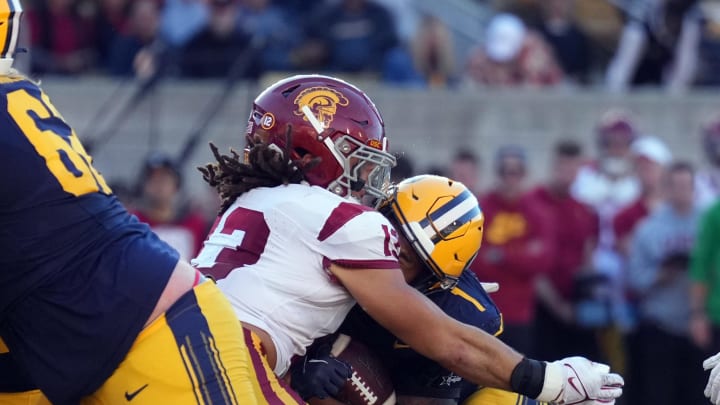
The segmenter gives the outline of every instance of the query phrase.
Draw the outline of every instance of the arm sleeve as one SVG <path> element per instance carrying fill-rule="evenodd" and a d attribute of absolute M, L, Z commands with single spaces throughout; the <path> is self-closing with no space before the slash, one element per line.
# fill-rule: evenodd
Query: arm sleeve
<path fill-rule="evenodd" d="M 398 394 L 414 396 L 450 399 L 456 399 L 461 395 L 461 390 L 467 381 L 436 363 L 428 359 L 411 349 L 394 349 L 396 369 L 392 373 Z M 428 297 L 449 316 L 460 322 L 479 328 L 493 335 L 498 335 L 502 330 L 502 319 L 498 309 L 472 273 L 463 273 L 460 283 L 454 289 L 447 291 L 436 290 L 429 293 Z"/>
<path fill-rule="evenodd" d="M 715 203 L 707 212 L 703 217 L 700 224 L 699 230 L 691 256 L 690 275 L 691 279 L 700 283 L 708 283 L 710 274 L 715 258 L 715 251 L 718 247 L 717 242 L 716 228 L 717 224 L 716 218 L 720 203 Z"/>

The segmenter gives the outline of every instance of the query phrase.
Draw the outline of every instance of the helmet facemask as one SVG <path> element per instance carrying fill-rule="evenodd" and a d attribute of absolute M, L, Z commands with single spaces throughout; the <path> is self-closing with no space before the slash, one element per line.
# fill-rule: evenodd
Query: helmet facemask
<path fill-rule="evenodd" d="M 332 141 L 330 137 L 324 139 L 326 144 L 343 169 L 343 173 L 339 177 L 329 184 L 327 188 L 334 193 L 347 198 L 354 198 L 353 192 L 365 191 L 366 195 L 375 199 L 383 199 L 387 197 L 387 193 L 390 186 L 390 170 L 395 166 L 396 158 L 390 153 L 363 144 L 351 136 L 343 134 Z"/>

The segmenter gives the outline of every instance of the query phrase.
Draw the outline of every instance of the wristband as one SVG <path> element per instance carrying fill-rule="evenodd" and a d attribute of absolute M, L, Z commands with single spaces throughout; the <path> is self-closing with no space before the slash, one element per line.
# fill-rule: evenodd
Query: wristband
<path fill-rule="evenodd" d="M 561 361 L 557 361 L 550 363 L 544 363 L 545 365 L 544 379 L 541 392 L 535 399 L 545 402 L 557 402 L 563 393 L 563 386 L 565 382 L 565 377 L 564 366 Z"/>
<path fill-rule="evenodd" d="M 515 392 L 522 394 L 530 398 L 537 398 L 542 392 L 545 380 L 546 363 L 541 361 L 524 358 L 515 367 L 511 375 L 510 383 L 511 389 Z"/>

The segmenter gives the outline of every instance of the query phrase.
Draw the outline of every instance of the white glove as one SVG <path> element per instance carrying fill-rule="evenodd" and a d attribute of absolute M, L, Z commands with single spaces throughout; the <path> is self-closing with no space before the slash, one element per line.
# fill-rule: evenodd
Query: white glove
<path fill-rule="evenodd" d="M 499 283 L 493 282 L 482 282 L 480 283 L 485 292 L 490 293 L 488 294 L 493 293 L 499 291 L 500 285 L 499 287 Z"/>
<path fill-rule="evenodd" d="M 608 365 L 592 362 L 584 357 L 570 357 L 547 364 L 543 388 L 538 400 L 561 405 L 567 405 L 582 404 L 586 405 L 607 404 L 614 404 L 616 398 L 621 397 L 624 380 L 619 374 L 611 373 Z"/>
<path fill-rule="evenodd" d="M 703 361 L 703 367 L 706 371 L 712 369 L 706 386 L 703 394 L 710 399 L 711 403 L 718 405 L 720 404 L 720 353 L 714 355 Z"/>

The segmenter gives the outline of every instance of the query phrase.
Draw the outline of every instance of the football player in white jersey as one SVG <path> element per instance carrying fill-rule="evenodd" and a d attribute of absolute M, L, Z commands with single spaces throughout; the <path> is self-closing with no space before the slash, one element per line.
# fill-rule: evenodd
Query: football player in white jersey
<path fill-rule="evenodd" d="M 246 131 L 251 144 L 244 159 L 238 154 L 222 155 L 213 147 L 217 162 L 203 168 L 205 181 L 217 189 L 223 201 L 221 213 L 194 265 L 218 279 L 218 284 L 231 301 L 240 320 L 263 346 L 264 359 L 279 377 L 285 374 L 294 355 L 302 355 L 313 340 L 336 330 L 356 300 L 379 323 L 422 354 L 475 383 L 522 393 L 530 397 L 562 404 L 612 403 L 622 392 L 623 379 L 606 367 L 578 357 L 547 363 L 526 358 L 487 333 L 453 320 L 406 282 L 397 262 L 398 239 L 396 231 L 381 214 L 357 202 L 382 197 L 395 159 L 388 153 L 383 121 L 373 103 L 361 90 L 341 80 L 319 75 L 294 76 L 271 85 L 256 98 Z M 460 204 L 438 213 L 431 223 L 412 223 L 415 232 L 448 235 L 465 223 L 460 220 L 477 207 Z M 471 256 L 455 258 L 460 262 L 470 262 Z"/>

